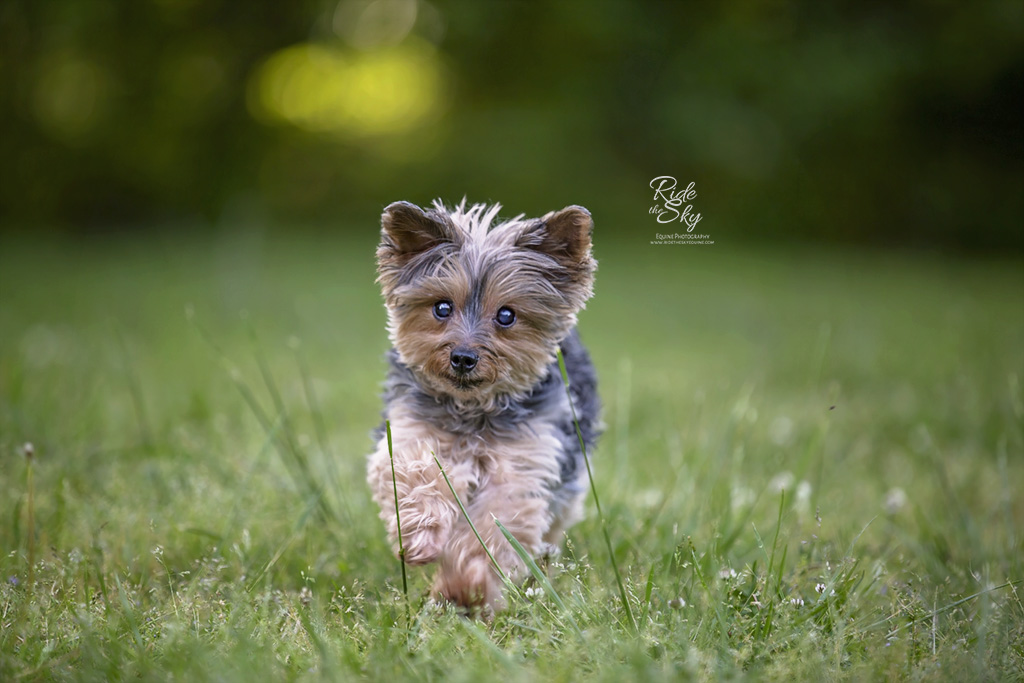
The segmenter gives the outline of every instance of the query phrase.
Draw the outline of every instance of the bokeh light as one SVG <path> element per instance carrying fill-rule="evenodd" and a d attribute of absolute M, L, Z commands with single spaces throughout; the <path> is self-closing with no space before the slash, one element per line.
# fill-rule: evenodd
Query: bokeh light
<path fill-rule="evenodd" d="M 739 238 L 781 243 L 792 240 L 976 250 L 1024 248 L 1024 152 L 1020 113 L 1024 92 L 1024 5 L 1018 0 L 972 3 L 894 2 L 868 10 L 854 2 L 822 11 L 815 3 L 584 3 L 549 0 L 487 3 L 428 0 L 317 0 L 313 2 L 257 2 L 242 13 L 227 3 L 192 0 L 49 0 L 0 4 L 0 155 L 7 167 L 0 188 L 0 230 L 102 231 L 112 224 L 146 228 L 170 220 L 216 224 L 238 197 L 250 197 L 274 222 L 324 221 L 358 212 L 372 220 L 393 196 L 491 198 L 526 211 L 543 211 L 560 202 L 579 202 L 604 217 L 603 228 L 629 233 L 644 205 L 650 179 L 664 172 L 698 184 L 704 217 Z"/>
<path fill-rule="evenodd" d="M 368 49 L 398 44 L 409 35 L 416 23 L 420 4 L 417 0 L 342 0 L 336 7 L 332 20 L 332 27 L 335 33 L 355 48 Z"/>
<path fill-rule="evenodd" d="M 433 119 L 440 109 L 443 80 L 441 62 L 433 46 L 425 41 L 409 38 L 400 44 L 366 51 L 350 51 L 337 46 L 309 43 L 292 46 L 272 54 L 255 73 L 251 82 L 249 100 L 250 110 L 257 118 L 289 124 L 310 132 L 331 134 L 352 138 L 371 138 L 408 132 Z"/>
<path fill-rule="evenodd" d="M 70 53 L 59 53 L 54 55 L 42 65 L 33 94 L 33 109 L 40 126 L 49 135 L 66 143 L 75 143 L 89 135 L 103 116 L 110 91 L 109 78 L 103 69 L 93 61 Z"/>

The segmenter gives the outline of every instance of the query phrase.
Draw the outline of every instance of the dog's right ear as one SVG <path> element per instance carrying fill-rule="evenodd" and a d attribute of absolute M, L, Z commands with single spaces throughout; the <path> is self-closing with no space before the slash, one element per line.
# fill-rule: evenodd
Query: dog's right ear
<path fill-rule="evenodd" d="M 435 211 L 425 212 L 419 207 L 409 202 L 400 201 L 390 204 L 384 211 L 382 217 L 382 241 L 378 251 L 378 260 L 382 261 L 387 258 L 392 258 L 405 263 L 412 257 L 441 243 L 453 241 L 454 235 L 453 226 Z"/>
<path fill-rule="evenodd" d="M 401 201 L 393 203 L 386 208 L 382 216 L 381 242 L 377 249 L 378 281 L 386 298 L 390 301 L 397 287 L 414 281 L 422 268 L 407 267 L 422 254 L 440 245 L 450 245 L 456 242 L 457 230 L 444 213 L 437 211 L 425 211 L 412 203 Z"/>

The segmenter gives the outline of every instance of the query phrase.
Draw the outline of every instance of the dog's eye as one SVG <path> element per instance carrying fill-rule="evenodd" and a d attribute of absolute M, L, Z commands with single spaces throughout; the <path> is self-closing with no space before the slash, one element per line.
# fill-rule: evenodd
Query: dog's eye
<path fill-rule="evenodd" d="M 498 324 L 504 327 L 510 327 L 516 320 L 516 315 L 509 307 L 501 307 L 497 313 L 495 319 Z"/>
<path fill-rule="evenodd" d="M 449 301 L 439 301 L 434 304 L 433 309 L 434 315 L 439 319 L 444 319 L 449 317 L 453 311 L 453 304 Z"/>

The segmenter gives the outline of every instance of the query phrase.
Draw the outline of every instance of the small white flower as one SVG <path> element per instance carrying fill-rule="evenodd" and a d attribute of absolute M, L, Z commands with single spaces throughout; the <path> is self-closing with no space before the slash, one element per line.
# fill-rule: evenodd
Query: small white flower
<path fill-rule="evenodd" d="M 300 591 L 299 595 L 299 599 L 300 603 L 304 606 L 308 606 L 312 599 L 312 592 L 308 586 L 303 586 Z"/>
<path fill-rule="evenodd" d="M 792 491 L 795 478 L 791 472 L 787 471 L 783 471 L 774 476 L 768 484 L 769 489 L 775 493 L 779 493 L 783 491 Z"/>
<path fill-rule="evenodd" d="M 723 567 L 719 572 L 719 577 L 724 580 L 733 579 L 737 577 L 737 572 L 733 569 L 729 567 Z"/>
<path fill-rule="evenodd" d="M 826 584 L 822 583 L 817 583 L 815 586 L 815 591 L 820 594 L 822 594 L 826 588 Z"/>
<path fill-rule="evenodd" d="M 933 440 L 927 426 L 922 423 L 917 425 L 911 433 L 909 439 L 910 447 L 919 454 L 927 453 L 932 448 Z"/>
<path fill-rule="evenodd" d="M 680 609 L 687 606 L 686 600 L 681 597 L 671 599 L 668 603 L 668 606 L 673 609 Z"/>
<path fill-rule="evenodd" d="M 164 550 L 161 545 L 157 545 L 151 550 L 151 554 L 158 559 L 162 557 Z"/>
<path fill-rule="evenodd" d="M 768 430 L 770 439 L 776 446 L 786 446 L 790 443 L 793 427 L 793 422 L 789 417 L 781 416 L 776 418 L 771 422 Z"/>
<path fill-rule="evenodd" d="M 737 421 L 744 419 L 750 409 L 749 401 L 750 393 L 748 392 L 740 398 L 732 408 L 732 418 Z"/>
<path fill-rule="evenodd" d="M 543 596 L 543 589 L 540 587 L 530 586 L 525 589 L 524 594 L 527 598 L 533 599 L 538 598 Z"/>
<path fill-rule="evenodd" d="M 883 506 L 886 513 L 890 515 L 895 515 L 907 504 L 908 500 L 906 492 L 900 487 L 892 487 L 885 495 Z"/>
<path fill-rule="evenodd" d="M 808 481 L 802 480 L 797 485 L 795 507 L 800 510 L 809 512 L 810 500 L 812 492 L 812 486 Z"/>
<path fill-rule="evenodd" d="M 651 488 L 641 492 L 637 497 L 638 504 L 643 507 L 656 507 L 661 501 L 662 497 L 662 493 L 660 490 Z"/>
<path fill-rule="evenodd" d="M 794 606 L 802 606 L 805 604 L 803 599 L 798 597 L 795 597 L 790 599 L 790 604 Z"/>
<path fill-rule="evenodd" d="M 732 488 L 731 495 L 731 506 L 734 511 L 747 507 L 753 503 L 756 499 L 756 495 L 753 490 L 748 487 L 736 485 Z"/>

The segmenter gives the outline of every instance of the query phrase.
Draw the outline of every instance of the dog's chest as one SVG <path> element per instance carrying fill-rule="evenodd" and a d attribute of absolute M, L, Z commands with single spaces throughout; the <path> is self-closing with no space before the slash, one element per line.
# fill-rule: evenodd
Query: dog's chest
<path fill-rule="evenodd" d="M 476 479 L 480 482 L 512 476 L 519 479 L 533 480 L 538 486 L 555 484 L 559 478 L 559 456 L 562 446 L 551 425 L 542 422 L 499 435 L 486 432 L 475 434 L 449 434 L 447 441 L 447 460 L 473 471 Z"/>

